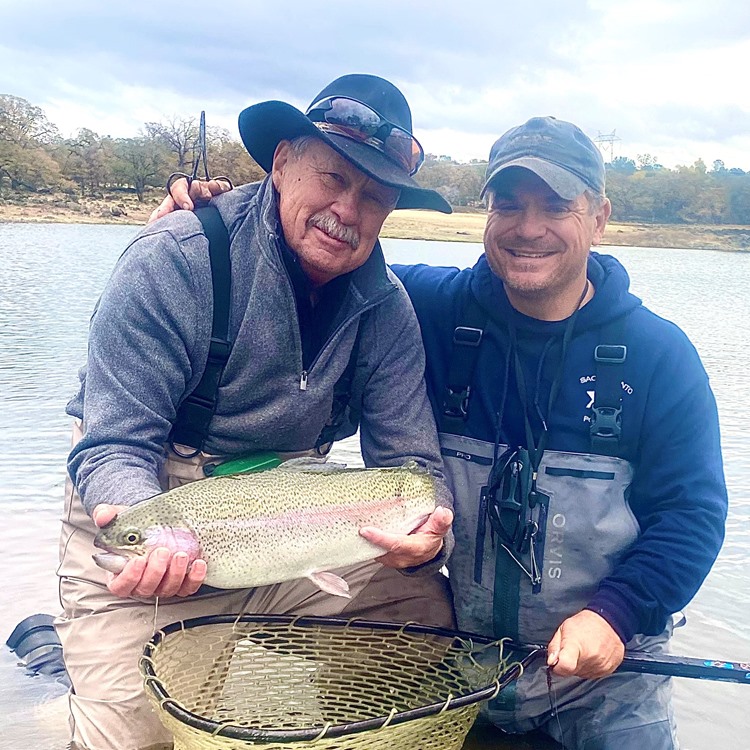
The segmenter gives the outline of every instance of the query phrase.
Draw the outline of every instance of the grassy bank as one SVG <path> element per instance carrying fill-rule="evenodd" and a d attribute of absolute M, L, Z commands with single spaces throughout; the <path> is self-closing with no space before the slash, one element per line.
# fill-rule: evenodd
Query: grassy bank
<path fill-rule="evenodd" d="M 152 191 L 141 204 L 130 193 L 111 193 L 98 198 L 84 199 L 61 195 L 39 195 L 26 197 L 22 200 L 0 202 L 0 222 L 35 222 L 144 224 L 163 195 L 162 191 Z M 603 245 L 666 248 L 696 248 L 729 251 L 750 251 L 750 226 L 718 225 L 675 225 L 610 223 L 606 231 Z M 446 241 L 481 242 L 485 219 L 485 212 L 478 210 L 458 211 L 450 215 L 428 211 L 404 210 L 393 212 L 386 222 L 381 236 L 404 239 L 420 239 Z"/>

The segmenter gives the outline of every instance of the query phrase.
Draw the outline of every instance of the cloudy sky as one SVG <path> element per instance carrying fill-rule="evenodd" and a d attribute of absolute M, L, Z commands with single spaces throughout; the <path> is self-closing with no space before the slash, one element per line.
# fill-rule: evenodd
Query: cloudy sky
<path fill-rule="evenodd" d="M 352 71 L 374 73 L 390 79 L 402 89 L 412 105 L 416 134 L 427 152 L 450 155 L 461 161 L 486 157 L 495 137 L 532 116 L 549 114 L 576 122 L 593 138 L 615 132 L 614 156 L 654 155 L 666 166 L 721 159 L 728 166 L 750 170 L 750 3 L 740 0 L 386 0 L 373 3 L 308 0 L 107 1 L 101 0 L 0 0 L 0 93 L 17 95 L 42 108 L 66 137 L 83 127 L 116 137 L 137 135 L 144 122 L 194 116 L 205 108 L 208 124 L 225 127 L 235 136 L 237 112 L 251 103 L 279 98 L 304 109 L 317 92 L 333 78 Z"/>

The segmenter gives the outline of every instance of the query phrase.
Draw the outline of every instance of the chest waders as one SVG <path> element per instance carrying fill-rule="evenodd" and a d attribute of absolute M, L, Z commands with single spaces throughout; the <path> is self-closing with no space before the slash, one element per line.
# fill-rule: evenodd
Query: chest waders
<path fill-rule="evenodd" d="M 198 384 L 180 405 L 169 438 L 169 447 L 178 457 L 189 459 L 197 456 L 201 453 L 208 434 L 209 426 L 217 405 L 218 391 L 222 375 L 231 353 L 232 346 L 229 333 L 231 293 L 230 239 L 225 225 L 217 208 L 210 205 L 195 209 L 195 214 L 200 220 L 209 243 L 209 254 L 211 270 L 213 307 L 212 327 L 209 351 L 203 374 Z M 352 384 L 360 347 L 360 331 L 359 326 L 347 366 L 334 387 L 331 414 L 315 443 L 314 454 L 327 455 L 333 442 L 347 419 Z M 206 464 L 204 475 L 227 473 L 227 469 L 236 472 L 271 468 L 281 462 L 278 458 L 268 452 L 230 459 L 231 465 L 219 471 L 217 463 Z"/>
<path fill-rule="evenodd" d="M 625 319 L 603 327 L 594 354 L 597 378 L 590 429 L 590 453 L 545 450 L 546 437 L 535 440 L 526 417 L 527 445 L 521 449 L 465 436 L 473 374 L 488 318 L 472 298 L 455 330 L 448 384 L 439 421 L 441 450 L 455 502 L 455 550 L 448 565 L 459 629 L 545 645 L 563 620 L 586 607 L 602 579 L 611 574 L 621 557 L 639 536 L 639 525 L 627 502 L 634 469 L 631 463 L 617 456 L 620 449 L 622 367 L 628 354 L 623 342 Z M 545 668 L 539 665 L 527 672 L 486 707 L 491 722 L 518 732 L 543 724 L 551 709 Z M 555 678 L 555 690 L 559 707 L 574 699 L 580 703 L 594 681 Z M 656 637 L 635 636 L 628 647 L 661 649 L 672 630 Z M 520 363 L 515 353 L 516 378 L 525 411 L 528 407 Z M 559 383 L 553 383 L 550 401 L 552 407 Z"/>

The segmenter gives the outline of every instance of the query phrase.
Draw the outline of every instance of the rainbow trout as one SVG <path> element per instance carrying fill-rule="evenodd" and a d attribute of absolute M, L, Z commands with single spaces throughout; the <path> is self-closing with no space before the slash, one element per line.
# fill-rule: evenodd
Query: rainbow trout
<path fill-rule="evenodd" d="M 329 570 L 379 557 L 385 551 L 361 537 L 357 530 L 366 525 L 394 533 L 409 533 L 422 524 L 435 508 L 436 494 L 435 481 L 428 470 L 411 461 L 397 468 L 351 469 L 313 459 L 294 459 L 267 471 L 208 478 L 192 482 L 128 507 L 99 531 L 93 544 L 107 552 L 93 555 L 96 564 L 112 572 L 120 572 L 130 557 L 149 554 L 157 546 L 187 553 L 190 562 L 200 557 L 207 562 L 206 584 L 219 588 L 247 588 L 307 577 L 326 593 L 349 597 L 347 583 Z"/>

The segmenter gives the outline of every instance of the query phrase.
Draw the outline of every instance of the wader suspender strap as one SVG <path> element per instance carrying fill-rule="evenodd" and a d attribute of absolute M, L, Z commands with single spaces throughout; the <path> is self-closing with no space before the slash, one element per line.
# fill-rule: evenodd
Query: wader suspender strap
<path fill-rule="evenodd" d="M 170 436 L 170 443 L 173 449 L 175 444 L 189 446 L 195 450 L 186 457 L 197 455 L 202 449 L 216 405 L 218 388 L 224 368 L 230 355 L 231 345 L 228 339 L 231 279 L 230 246 L 228 232 L 219 212 L 214 206 L 210 205 L 194 210 L 208 239 L 213 292 L 213 317 L 209 353 L 203 376 L 196 387 L 180 406 Z"/>
<path fill-rule="evenodd" d="M 594 355 L 596 370 L 595 394 L 590 427 L 591 448 L 592 453 L 616 457 L 620 455 L 620 448 L 622 409 L 622 376 L 628 348 L 623 344 L 615 343 L 625 340 L 624 335 L 627 316 L 624 315 L 602 328 L 600 341 L 606 342 L 595 346 Z"/>
<path fill-rule="evenodd" d="M 344 371 L 334 386 L 331 414 L 328 421 L 322 430 L 315 444 L 315 452 L 321 455 L 327 455 L 339 429 L 343 423 L 351 396 L 352 384 L 357 363 L 360 346 L 360 338 L 361 328 L 357 320 L 358 328 L 348 363 Z"/>
<path fill-rule="evenodd" d="M 464 435 L 468 411 L 468 403 L 471 391 L 471 384 L 487 319 L 487 315 L 480 307 L 473 294 L 470 293 L 460 318 L 463 322 L 454 329 L 447 387 L 444 394 L 441 414 L 439 420 L 440 431 L 460 435 Z"/>

